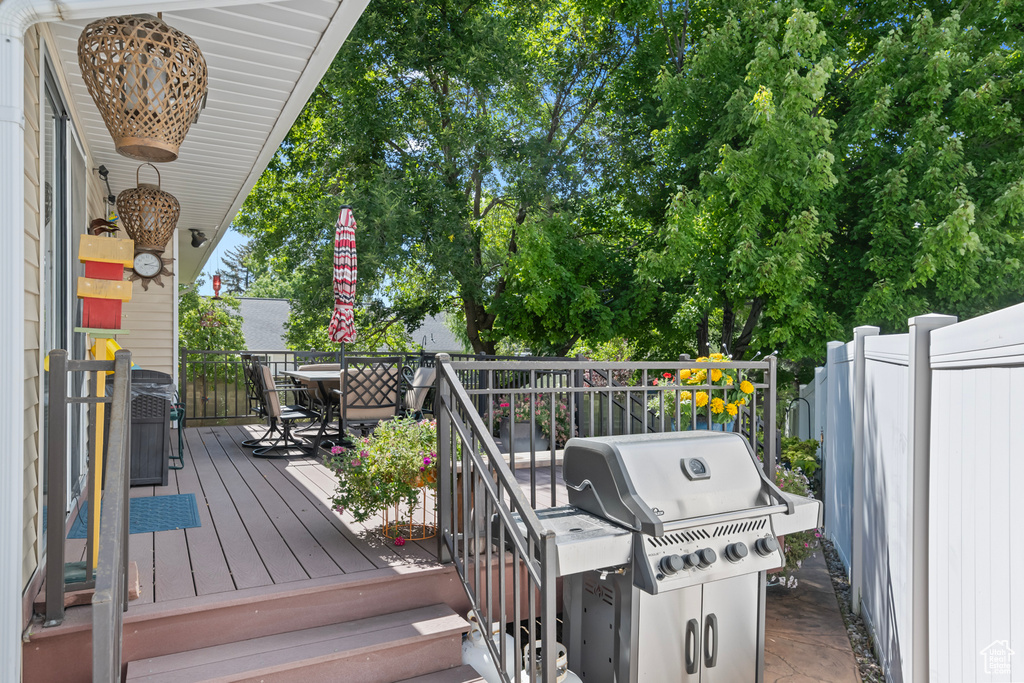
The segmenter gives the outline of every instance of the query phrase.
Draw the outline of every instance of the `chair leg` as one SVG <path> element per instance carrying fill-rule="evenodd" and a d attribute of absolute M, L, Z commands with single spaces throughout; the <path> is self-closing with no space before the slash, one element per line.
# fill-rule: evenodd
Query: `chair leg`
<path fill-rule="evenodd" d="M 285 458 L 292 457 L 307 456 L 311 454 L 311 449 L 309 445 L 295 438 L 291 432 L 290 425 L 288 422 L 282 422 L 282 428 L 280 437 L 271 444 L 266 446 L 254 449 L 253 454 L 254 457 L 268 458 Z M 301 454 L 290 453 L 287 451 L 293 451 L 298 449 Z M 285 451 L 281 453 L 277 453 L 277 451 Z"/>
<path fill-rule="evenodd" d="M 272 420 L 270 425 L 264 434 L 258 438 L 243 441 L 242 446 L 250 448 L 254 448 L 265 445 L 265 443 L 272 435 L 279 434 L 278 426 L 276 420 Z"/>

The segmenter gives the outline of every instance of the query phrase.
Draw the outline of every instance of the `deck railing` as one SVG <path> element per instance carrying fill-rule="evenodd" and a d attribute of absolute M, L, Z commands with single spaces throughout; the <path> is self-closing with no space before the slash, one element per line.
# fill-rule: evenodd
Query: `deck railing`
<path fill-rule="evenodd" d="M 123 614 L 128 608 L 127 574 L 128 546 L 129 461 L 131 410 L 130 352 L 121 350 L 115 353 L 114 389 L 110 409 L 110 424 L 105 467 L 104 503 L 100 518 L 96 583 L 92 601 L 92 662 L 94 683 L 121 683 L 121 655 L 123 632 Z"/>
<path fill-rule="evenodd" d="M 47 448 L 50 454 L 47 466 L 46 601 L 44 626 L 54 626 L 64 621 L 64 592 L 93 589 L 93 681 L 120 681 L 122 612 L 127 609 L 128 531 L 127 520 L 131 401 L 131 353 L 125 350 L 117 351 L 113 361 L 68 360 L 67 350 L 57 349 L 48 354 Z M 88 491 L 89 520 L 100 520 L 98 538 L 93 523 L 88 525 L 84 566 L 77 568 L 82 579 L 71 582 L 66 579 L 65 548 L 68 503 L 66 493 L 68 472 L 66 458 L 68 405 L 90 406 L 89 432 Z M 69 382 L 68 378 L 83 373 L 93 378 L 88 396 L 68 395 L 69 386 L 81 386 L 79 381 Z M 105 432 L 105 463 L 97 464 L 93 447 Z M 102 404 L 109 410 L 109 428 L 97 416 L 97 407 Z M 106 375 L 113 371 L 112 393 L 107 392 Z M 97 489 L 97 477 L 102 483 L 102 514 Z"/>
<path fill-rule="evenodd" d="M 261 419 L 252 409 L 247 400 L 241 354 L 251 354 L 262 363 L 269 366 L 274 375 L 279 376 L 283 370 L 296 370 L 300 365 L 326 363 L 341 363 L 345 354 L 341 351 L 245 350 L 207 350 L 182 348 L 179 353 L 179 399 L 185 406 L 185 417 L 189 422 L 210 423 L 233 421 L 255 421 Z M 421 366 L 432 366 L 435 362 L 435 354 L 426 352 L 399 353 L 393 352 L 354 352 L 350 350 L 347 354 L 362 357 L 401 357 L 403 365 L 414 370 Z M 468 354 L 449 354 L 455 360 L 485 359 L 490 360 L 513 360 L 524 357 L 506 356 L 487 356 Z M 473 377 L 473 372 L 462 372 L 463 385 L 474 386 L 485 378 Z"/>
<path fill-rule="evenodd" d="M 776 459 L 776 358 L 746 363 L 720 362 L 697 363 L 685 358 L 675 362 L 606 363 L 581 360 L 455 362 L 440 355 L 435 406 L 439 438 L 438 549 L 440 558 L 454 563 L 479 623 L 513 625 L 515 651 L 510 661 L 521 662 L 524 646 L 539 643 L 540 671 L 525 670 L 516 679 L 554 683 L 556 674 L 554 656 L 557 618 L 554 534 L 544 529 L 534 511 L 556 506 L 561 447 L 570 436 L 604 436 L 708 428 L 739 432 L 762 459 L 765 472 L 774 479 Z M 712 400 L 734 390 L 704 381 L 692 384 L 680 380 L 683 370 L 721 370 L 751 384 L 752 391 L 730 424 L 720 424 L 721 412 L 713 413 Z M 505 639 L 484 639 L 494 662 L 507 662 Z M 527 447 L 521 447 L 515 439 L 517 422 L 527 425 Z M 701 391 L 708 399 L 701 408 L 683 410 L 687 402 L 693 407 Z M 509 412 L 504 429 L 496 414 Z M 550 487 L 549 496 L 540 495 L 542 486 Z M 493 436 L 501 431 L 503 449 Z M 461 380 L 468 376 L 472 381 L 468 387 Z"/>

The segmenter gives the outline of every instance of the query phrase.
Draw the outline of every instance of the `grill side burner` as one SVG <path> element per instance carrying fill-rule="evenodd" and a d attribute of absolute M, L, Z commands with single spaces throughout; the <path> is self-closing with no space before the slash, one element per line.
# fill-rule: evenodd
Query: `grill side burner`
<path fill-rule="evenodd" d="M 627 564 L 583 567 L 586 562 L 567 562 L 577 573 L 563 572 L 563 636 L 568 649 L 571 669 L 589 683 L 717 683 L 750 683 L 762 681 L 766 572 L 785 564 L 776 536 L 820 525 L 820 502 L 783 493 L 764 476 L 746 440 L 734 433 L 687 432 L 570 440 L 564 453 L 563 474 L 572 507 L 547 511 L 567 525 L 574 514 L 588 518 L 597 517 L 631 531 L 631 550 Z M 620 532 L 603 540 L 599 531 L 588 536 L 586 544 L 615 543 L 618 548 L 625 539 Z M 581 554 L 599 563 L 624 557 L 623 551 Z M 556 528 L 556 544 L 562 535 Z"/>

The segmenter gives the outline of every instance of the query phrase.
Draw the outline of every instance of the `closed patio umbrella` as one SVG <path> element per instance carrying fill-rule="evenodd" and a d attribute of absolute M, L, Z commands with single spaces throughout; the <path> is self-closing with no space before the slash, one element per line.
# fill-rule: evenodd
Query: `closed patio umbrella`
<path fill-rule="evenodd" d="M 336 342 L 346 343 L 355 341 L 357 335 L 354 325 L 353 312 L 357 274 L 357 260 L 355 236 L 356 222 L 350 206 L 342 206 L 336 226 L 334 249 L 334 275 L 333 280 L 334 308 L 328 331 L 330 340 Z"/>

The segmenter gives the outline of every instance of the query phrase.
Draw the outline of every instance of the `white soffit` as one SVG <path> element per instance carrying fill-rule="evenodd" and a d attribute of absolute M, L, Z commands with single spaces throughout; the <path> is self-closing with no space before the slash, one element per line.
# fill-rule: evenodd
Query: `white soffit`
<path fill-rule="evenodd" d="M 162 188 L 177 197 L 182 207 L 177 228 L 180 283 L 193 282 L 229 226 L 241 204 L 271 158 L 369 0 L 287 0 L 280 2 L 219 7 L 212 0 L 209 8 L 164 12 L 163 21 L 194 38 L 207 60 L 209 75 L 209 98 L 197 122 L 192 125 L 175 162 L 156 165 L 162 178 Z M 82 80 L 77 58 L 77 39 L 88 20 L 50 24 L 58 56 L 66 73 L 73 101 L 94 166 L 105 165 L 110 172 L 109 179 L 113 194 L 136 185 L 136 170 L 141 162 L 120 156 Z M 201 229 L 210 240 L 203 248 L 192 248 L 190 228 Z M 145 166 L 140 173 L 141 182 L 156 182 L 153 170 Z"/>

